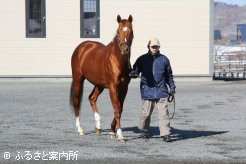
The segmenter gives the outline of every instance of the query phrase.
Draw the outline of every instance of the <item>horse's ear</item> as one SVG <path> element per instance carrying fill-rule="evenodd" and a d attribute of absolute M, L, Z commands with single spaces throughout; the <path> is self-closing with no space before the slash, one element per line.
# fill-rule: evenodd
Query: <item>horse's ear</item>
<path fill-rule="evenodd" d="M 121 20 L 121 16 L 119 14 L 117 17 L 117 21 L 119 24 Z"/>
<path fill-rule="evenodd" d="M 132 15 L 129 15 L 128 20 L 131 24 L 133 20 Z"/>

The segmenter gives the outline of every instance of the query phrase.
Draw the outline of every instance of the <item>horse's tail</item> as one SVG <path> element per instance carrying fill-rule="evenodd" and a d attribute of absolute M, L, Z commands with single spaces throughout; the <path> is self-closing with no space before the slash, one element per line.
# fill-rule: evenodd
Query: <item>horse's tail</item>
<path fill-rule="evenodd" d="M 78 106 L 79 104 L 79 108 L 80 110 L 80 105 L 82 101 L 83 95 L 84 82 L 85 81 L 81 82 L 79 93 L 79 99 L 78 97 L 79 102 Z M 70 89 L 70 98 L 69 103 L 71 108 L 74 104 L 73 101 L 74 100 L 73 85 L 73 81 L 72 81 Z"/>

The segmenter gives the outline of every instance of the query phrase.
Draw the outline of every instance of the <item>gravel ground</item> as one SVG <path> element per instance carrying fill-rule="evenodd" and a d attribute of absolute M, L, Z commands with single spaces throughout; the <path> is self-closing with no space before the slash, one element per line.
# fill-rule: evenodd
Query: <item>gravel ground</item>
<path fill-rule="evenodd" d="M 35 81 L 25 81 L 16 79 L 8 81 L 0 80 L 0 163 L 100 163 L 206 163 L 246 163 L 246 112 L 245 108 L 246 98 L 246 85 L 245 81 L 226 82 L 221 81 L 191 82 L 177 81 L 176 106 L 176 114 L 174 118 L 171 122 L 173 143 L 164 143 L 159 136 L 158 121 L 158 113 L 156 109 L 153 113 L 150 131 L 151 139 L 145 140 L 140 138 L 137 126 L 141 107 L 141 103 L 139 91 L 139 79 L 132 80 L 129 86 L 129 90 L 125 101 L 122 119 L 122 124 L 123 134 L 127 139 L 126 143 L 122 144 L 112 139 L 107 135 L 110 130 L 110 124 L 113 118 L 113 112 L 107 89 L 102 93 L 98 100 L 99 111 L 101 116 L 102 134 L 98 136 L 94 133 L 95 123 L 93 114 L 88 101 L 88 97 L 91 91 L 93 86 L 85 82 L 83 102 L 81 110 L 81 123 L 87 135 L 83 136 L 79 136 L 76 131 L 74 115 L 69 104 L 70 81 L 51 80 Z M 173 107 L 170 103 L 170 113 L 173 113 Z"/>

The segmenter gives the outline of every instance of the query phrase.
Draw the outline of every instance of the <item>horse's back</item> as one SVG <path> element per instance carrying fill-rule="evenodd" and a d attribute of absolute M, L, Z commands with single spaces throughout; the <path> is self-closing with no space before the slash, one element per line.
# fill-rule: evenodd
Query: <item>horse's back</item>
<path fill-rule="evenodd" d="M 81 57 L 82 55 L 84 56 L 92 52 L 93 51 L 99 51 L 104 49 L 105 47 L 105 45 L 99 42 L 93 41 L 85 41 L 81 43 L 80 43 L 76 48 L 74 51 L 73 56 Z"/>
<path fill-rule="evenodd" d="M 93 41 L 85 41 L 78 45 L 76 49 L 74 51 L 72 57 L 72 64 L 78 62 L 84 62 L 80 64 L 82 64 L 91 60 L 97 60 L 98 57 L 101 56 L 101 59 L 105 49 L 105 45 L 101 43 Z"/>
<path fill-rule="evenodd" d="M 85 41 L 78 45 L 74 52 L 72 56 L 72 61 L 71 61 L 73 73 L 76 73 L 82 75 L 88 80 L 93 83 L 95 84 L 99 83 L 96 81 L 101 81 L 100 84 L 101 82 L 104 86 L 105 76 L 105 72 L 104 74 L 105 67 L 104 62 L 107 56 L 106 55 L 107 50 L 105 45 L 99 42 L 91 41 Z"/>

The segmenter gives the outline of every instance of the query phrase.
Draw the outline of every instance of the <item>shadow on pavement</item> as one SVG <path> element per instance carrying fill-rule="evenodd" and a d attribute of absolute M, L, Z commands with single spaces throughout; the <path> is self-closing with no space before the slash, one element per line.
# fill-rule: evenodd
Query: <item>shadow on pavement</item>
<path fill-rule="evenodd" d="M 223 134 L 228 132 L 230 131 L 206 131 L 190 130 L 184 130 L 172 128 L 171 130 L 172 136 L 172 141 L 176 141 L 181 140 L 189 139 L 201 137 L 206 137 L 216 135 Z"/>
<path fill-rule="evenodd" d="M 171 128 L 171 137 L 172 141 L 175 141 L 189 139 L 202 137 L 206 137 L 216 135 L 223 134 L 228 132 L 230 131 L 207 131 L 189 130 L 183 130 L 179 129 Z M 159 133 L 159 127 L 150 127 L 149 132 L 151 138 L 160 138 Z M 130 131 L 134 133 L 139 133 L 140 135 L 140 132 L 137 126 L 133 127 L 129 127 L 123 128 L 123 131 Z M 134 139 L 136 139 L 141 137 L 138 137 Z"/>

